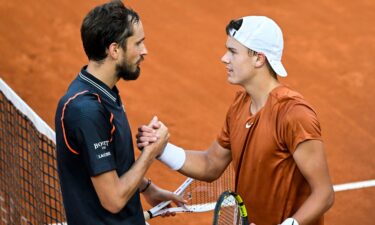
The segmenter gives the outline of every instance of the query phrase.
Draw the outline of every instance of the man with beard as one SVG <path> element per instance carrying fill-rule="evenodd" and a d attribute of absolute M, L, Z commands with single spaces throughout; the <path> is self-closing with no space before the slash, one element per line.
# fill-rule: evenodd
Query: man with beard
<path fill-rule="evenodd" d="M 144 33 L 142 24 L 137 13 L 127 7 L 120 1 L 114 1 L 98 6 L 89 12 L 84 19 L 81 28 L 81 36 L 85 52 L 89 60 L 88 65 L 84 66 L 59 102 L 55 119 L 57 150 L 57 160 L 64 205 L 69 225 L 99 224 L 112 225 L 120 224 L 145 225 L 139 193 L 143 193 L 146 200 L 152 205 L 165 200 L 172 200 L 176 202 L 183 202 L 182 198 L 153 184 L 150 180 L 143 177 L 153 161 L 161 152 L 168 141 L 169 135 L 168 130 L 161 122 L 157 133 L 158 137 L 156 142 L 144 148 L 139 158 L 135 161 L 131 133 L 124 106 L 121 101 L 118 89 L 115 85 L 121 78 L 125 80 L 136 80 L 140 73 L 140 64 L 147 52 L 144 42 Z"/>

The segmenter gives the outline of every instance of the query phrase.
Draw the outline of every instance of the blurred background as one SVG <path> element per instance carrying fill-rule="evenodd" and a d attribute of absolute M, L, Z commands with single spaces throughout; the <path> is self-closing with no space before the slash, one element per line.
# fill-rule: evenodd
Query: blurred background
<path fill-rule="evenodd" d="M 130 0 L 124 2 L 139 13 L 144 26 L 146 37 L 145 43 L 149 53 L 142 65 L 142 72 L 138 81 L 117 83 L 135 136 L 137 126 L 147 123 L 156 114 L 169 128 L 172 142 L 187 149 L 206 149 L 216 137 L 224 121 L 226 112 L 236 90 L 241 88 L 227 84 L 225 67 L 220 60 L 225 51 L 225 26 L 232 19 L 248 15 L 265 15 L 274 19 L 283 30 L 285 47 L 283 61 L 289 76 L 279 81 L 300 92 L 315 108 L 321 123 L 330 173 L 334 184 L 338 184 L 375 179 L 375 121 L 373 115 L 375 111 L 374 91 L 375 83 L 375 27 L 373 23 L 375 16 L 375 2 L 368 0 L 351 1 L 347 0 L 286 1 L 278 0 L 253 1 L 249 0 L 226 1 L 222 0 L 210 1 L 190 0 L 186 1 L 170 0 L 156 0 L 150 1 Z M 11 87 L 54 129 L 54 114 L 58 100 L 79 71 L 87 62 L 80 40 L 80 27 L 82 19 L 91 8 L 106 1 L 15 0 L 11 1 L 0 0 L 0 77 Z M 326 215 L 326 224 L 350 225 L 354 223 L 364 225 L 374 225 L 375 187 L 337 192 L 335 205 Z M 163 188 L 176 189 L 185 178 L 156 161 L 146 175 Z M 199 214 L 186 214 L 164 219 L 158 218 L 151 221 L 152 225 L 163 224 L 211 224 L 211 213 Z M 144 202 L 144 209 L 151 207 Z"/>

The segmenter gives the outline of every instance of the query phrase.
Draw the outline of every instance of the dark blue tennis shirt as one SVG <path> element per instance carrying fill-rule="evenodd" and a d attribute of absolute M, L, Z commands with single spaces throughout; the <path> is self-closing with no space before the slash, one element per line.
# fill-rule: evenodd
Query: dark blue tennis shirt
<path fill-rule="evenodd" d="M 111 89 L 86 71 L 85 66 L 69 87 L 66 93 L 61 99 L 58 104 L 55 120 L 57 152 L 57 160 L 64 205 L 69 225 L 143 225 L 145 224 L 138 190 L 119 213 L 113 214 L 103 208 L 92 184 L 91 177 L 113 170 L 120 176 L 130 169 L 135 160 L 131 133 L 126 114 L 116 87 Z"/>

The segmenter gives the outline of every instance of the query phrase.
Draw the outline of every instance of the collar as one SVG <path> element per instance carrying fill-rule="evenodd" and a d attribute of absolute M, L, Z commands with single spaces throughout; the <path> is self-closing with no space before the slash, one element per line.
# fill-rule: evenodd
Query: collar
<path fill-rule="evenodd" d="M 113 101 L 115 102 L 117 101 L 117 97 L 115 96 L 118 96 L 119 92 L 116 86 L 112 89 L 111 89 L 105 84 L 101 81 L 91 74 L 86 70 L 87 66 L 84 66 L 81 70 L 79 74 L 79 77 L 97 89 L 103 94 Z"/>

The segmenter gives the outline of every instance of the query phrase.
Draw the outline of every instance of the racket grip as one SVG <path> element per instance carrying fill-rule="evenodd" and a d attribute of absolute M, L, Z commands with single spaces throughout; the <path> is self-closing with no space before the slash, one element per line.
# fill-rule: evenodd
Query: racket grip
<path fill-rule="evenodd" d="M 143 212 L 145 221 L 147 221 L 151 219 L 152 217 L 152 213 L 149 211 L 145 211 Z"/>

